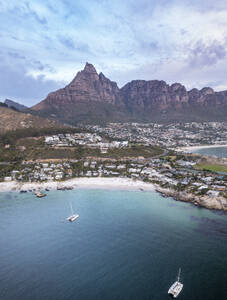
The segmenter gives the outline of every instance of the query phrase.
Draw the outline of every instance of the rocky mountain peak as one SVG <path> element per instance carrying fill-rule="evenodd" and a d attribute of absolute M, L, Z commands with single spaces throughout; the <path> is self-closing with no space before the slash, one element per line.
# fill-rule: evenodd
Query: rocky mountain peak
<path fill-rule="evenodd" d="M 86 63 L 86 64 L 83 71 L 87 73 L 93 73 L 97 74 L 97 72 L 94 66 L 91 64 L 87 62 Z"/>
<path fill-rule="evenodd" d="M 87 62 L 83 70 L 77 73 L 77 74 L 75 77 L 67 87 L 68 87 L 74 90 L 79 88 L 80 89 L 82 88 L 86 90 L 86 89 L 90 87 L 90 85 L 93 85 L 93 83 L 99 80 L 99 76 L 95 68 L 92 64 L 90 64 Z"/>
<path fill-rule="evenodd" d="M 98 74 L 95 68 L 92 64 L 86 63 L 86 64 L 83 70 L 78 72 L 74 79 L 65 87 L 54 92 L 49 94 L 46 99 L 41 102 L 32 108 L 34 110 L 44 110 L 47 106 L 49 110 L 54 111 L 63 112 L 69 116 L 73 115 L 73 107 L 79 106 L 83 106 L 83 110 L 86 111 L 90 109 L 89 103 L 94 106 L 96 105 L 93 103 L 98 103 L 116 105 L 121 104 L 120 94 L 119 89 L 116 83 L 111 81 L 107 78 L 102 73 Z M 80 111 L 74 113 L 79 113 Z"/>

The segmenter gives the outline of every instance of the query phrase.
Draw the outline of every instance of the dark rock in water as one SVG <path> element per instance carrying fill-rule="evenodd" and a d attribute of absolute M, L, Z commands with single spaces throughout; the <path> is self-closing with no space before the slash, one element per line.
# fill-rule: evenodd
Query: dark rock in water
<path fill-rule="evenodd" d="M 63 187 L 60 186 L 56 188 L 58 189 L 56 190 L 64 190 L 62 191 L 67 190 L 71 190 L 74 188 L 70 186 L 61 186 Z"/>
<path fill-rule="evenodd" d="M 70 186 L 66 187 L 66 190 L 73 190 L 73 187 L 68 187 Z"/>

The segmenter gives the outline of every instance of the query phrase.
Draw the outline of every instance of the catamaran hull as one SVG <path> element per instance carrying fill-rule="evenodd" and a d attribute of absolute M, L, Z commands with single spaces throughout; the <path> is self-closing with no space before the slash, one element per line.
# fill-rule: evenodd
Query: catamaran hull
<path fill-rule="evenodd" d="M 178 294 L 179 295 L 183 288 L 183 284 L 178 281 L 176 281 L 170 288 L 168 291 L 168 295 L 169 293 L 173 298 L 177 298 Z"/>
<path fill-rule="evenodd" d="M 79 216 L 80 215 L 73 215 L 69 217 L 66 219 L 70 222 L 72 222 L 76 220 Z"/>

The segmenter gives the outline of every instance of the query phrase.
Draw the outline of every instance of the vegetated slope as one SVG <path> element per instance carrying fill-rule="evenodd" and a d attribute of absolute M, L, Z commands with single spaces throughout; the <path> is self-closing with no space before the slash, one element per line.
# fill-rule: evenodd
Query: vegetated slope
<path fill-rule="evenodd" d="M 46 99 L 31 108 L 31 112 L 38 114 L 42 116 L 54 118 L 69 124 L 76 124 L 80 122 L 93 123 L 98 123 L 116 121 L 120 122 L 131 121 L 165 122 L 182 121 L 227 121 L 227 91 L 219 92 L 215 92 L 212 88 L 207 87 L 200 90 L 194 89 L 188 92 L 183 85 L 176 83 L 169 85 L 164 81 L 154 80 L 147 81 L 143 80 L 135 80 L 128 83 L 123 87 L 119 89 L 116 83 L 105 77 L 102 73 L 98 74 L 93 65 L 86 63 L 85 69 L 79 72 L 69 85 L 63 88 L 49 94 Z"/>
<path fill-rule="evenodd" d="M 37 128 L 37 129 L 53 127 L 64 127 L 60 123 L 52 120 L 47 119 L 32 115 L 28 113 L 22 113 L 9 108 L 1 107 L 0 108 L 0 134 L 4 133 L 8 131 L 27 128 Z"/>

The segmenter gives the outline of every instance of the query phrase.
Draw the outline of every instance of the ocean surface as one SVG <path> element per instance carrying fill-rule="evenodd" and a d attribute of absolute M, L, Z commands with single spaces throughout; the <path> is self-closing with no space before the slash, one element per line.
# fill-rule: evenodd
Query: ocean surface
<path fill-rule="evenodd" d="M 164 198 L 155 192 L 96 190 L 73 190 L 71 191 L 50 191 L 45 198 L 37 198 L 30 193 L 23 194 L 15 193 L 0 193 L 0 300 L 70 300 L 74 299 L 87 300 L 147 300 L 171 299 L 167 294 L 169 286 L 175 281 L 179 266 L 182 268 L 182 280 L 184 287 L 178 299 L 203 300 L 227 300 L 227 214 L 219 213 L 196 207 L 190 204 L 176 201 L 170 198 Z M 71 224 L 65 220 L 70 214 L 69 204 L 71 200 L 76 213 L 80 215 L 79 220 Z"/>
<path fill-rule="evenodd" d="M 220 158 L 225 158 L 223 157 L 227 158 L 227 147 L 217 147 L 213 148 L 206 148 L 198 149 L 192 152 L 200 154 L 209 155 L 211 156 L 214 155 Z"/>

